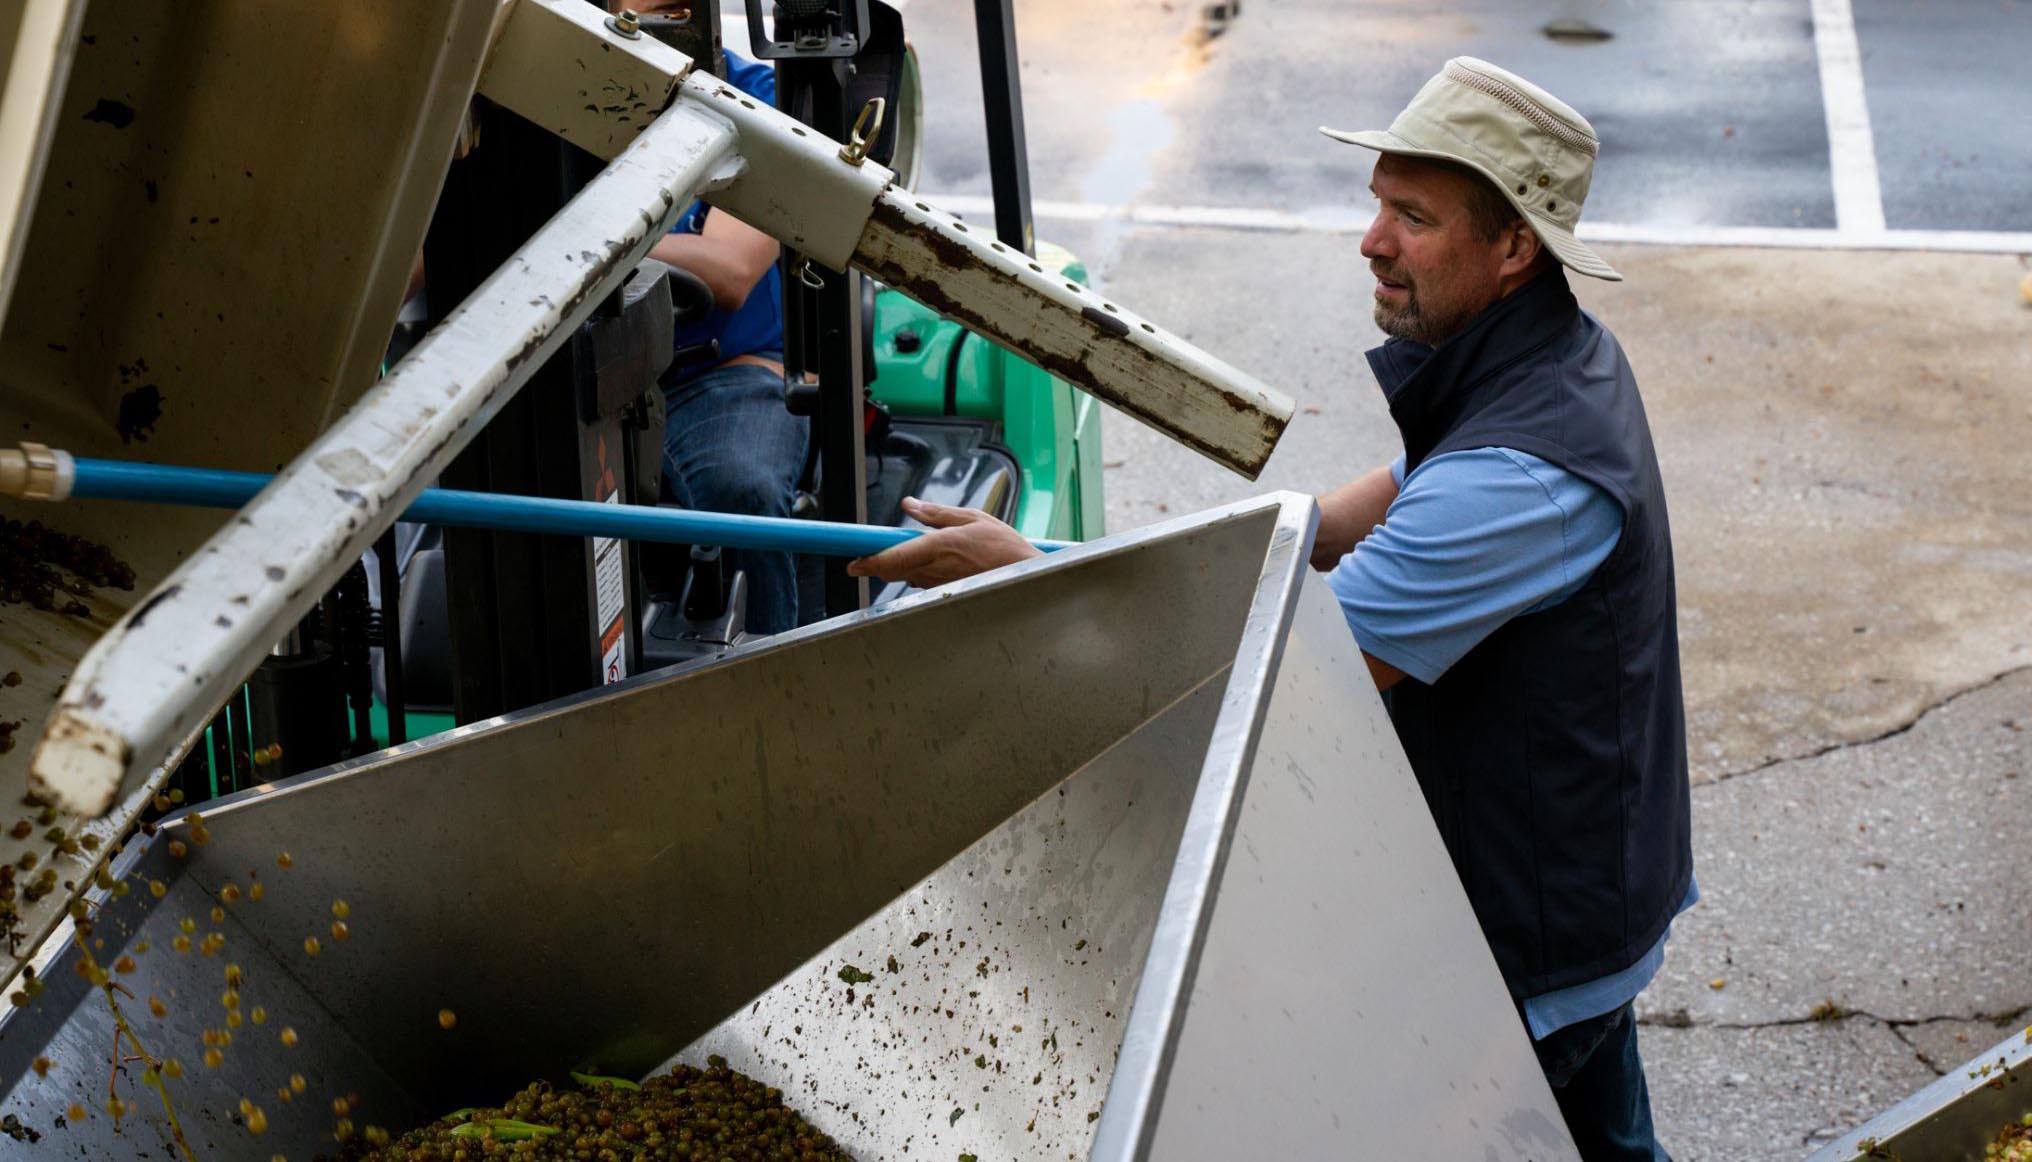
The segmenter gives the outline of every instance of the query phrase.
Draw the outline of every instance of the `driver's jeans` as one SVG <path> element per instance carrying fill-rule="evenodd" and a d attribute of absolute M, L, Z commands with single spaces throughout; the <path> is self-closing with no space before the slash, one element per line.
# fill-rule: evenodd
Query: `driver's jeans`
<path fill-rule="evenodd" d="M 742 515 L 788 517 L 805 460 L 809 422 L 785 409 L 783 375 L 771 367 L 745 362 L 722 365 L 678 385 L 665 388 L 666 424 L 663 445 L 663 474 L 674 500 L 685 508 Z M 744 570 L 748 578 L 747 631 L 754 633 L 780 633 L 798 625 L 797 577 L 792 553 L 729 549 L 725 556 L 729 571 Z"/>

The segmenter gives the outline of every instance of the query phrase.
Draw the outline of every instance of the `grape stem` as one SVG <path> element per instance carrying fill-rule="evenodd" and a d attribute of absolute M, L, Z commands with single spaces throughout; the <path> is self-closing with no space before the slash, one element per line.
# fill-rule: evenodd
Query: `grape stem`
<path fill-rule="evenodd" d="M 116 1025 L 109 1082 L 109 1099 L 117 1102 L 117 1080 L 122 1061 L 120 1055 L 120 1039 L 123 1034 L 132 1047 L 138 1059 L 146 1062 L 150 1072 L 155 1079 L 152 1085 L 162 1102 L 174 1140 L 187 1162 L 196 1162 L 195 1154 L 184 1134 L 168 1093 L 167 1085 L 161 1074 L 161 1062 L 146 1050 L 126 1018 L 115 996 L 116 991 L 125 993 L 131 998 L 134 994 L 105 974 L 102 990 Z M 80 924 L 77 946 L 88 967 L 103 973 L 85 940 L 88 929 Z M 116 1129 L 120 1117 L 115 1114 Z"/>

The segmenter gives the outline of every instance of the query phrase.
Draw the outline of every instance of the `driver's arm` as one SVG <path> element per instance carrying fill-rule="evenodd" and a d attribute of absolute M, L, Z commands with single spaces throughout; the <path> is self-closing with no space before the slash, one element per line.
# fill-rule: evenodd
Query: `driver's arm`
<path fill-rule="evenodd" d="M 669 233 L 655 243 L 648 256 L 696 275 L 712 292 L 717 309 L 738 310 L 777 259 L 780 247 L 775 238 L 716 208 L 708 212 L 701 234 Z"/>

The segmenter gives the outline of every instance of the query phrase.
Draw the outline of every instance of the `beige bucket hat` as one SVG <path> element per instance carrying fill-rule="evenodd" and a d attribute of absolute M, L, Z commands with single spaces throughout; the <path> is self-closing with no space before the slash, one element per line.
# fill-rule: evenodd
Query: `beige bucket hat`
<path fill-rule="evenodd" d="M 1474 57 L 1455 57 L 1425 85 L 1385 131 L 1320 129 L 1328 137 L 1381 152 L 1462 163 L 1491 180 L 1533 227 L 1549 250 L 1567 267 L 1579 273 L 1609 281 L 1623 277 L 1574 235 L 1600 144 L 1592 126 L 1575 110 L 1522 77 Z"/>

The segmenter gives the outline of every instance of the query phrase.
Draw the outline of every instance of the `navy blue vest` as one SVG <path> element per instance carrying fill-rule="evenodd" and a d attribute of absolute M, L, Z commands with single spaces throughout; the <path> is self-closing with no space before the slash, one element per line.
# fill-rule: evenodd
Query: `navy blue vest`
<path fill-rule="evenodd" d="M 1437 349 L 1395 339 L 1368 354 L 1404 439 L 1407 474 L 1432 455 L 1480 447 L 1505 447 L 1535 455 L 1602 487 L 1621 505 L 1625 520 L 1621 540 L 1581 590 L 1555 607 L 1509 620 L 1429 686 L 1407 678 L 1388 692 L 1393 723 L 1503 975 L 1518 1000 L 1596 979 L 1631 966 L 1661 938 L 1686 894 L 1691 874 L 1689 790 L 1670 536 L 1663 488 L 1646 418 L 1631 369 L 1613 335 L 1580 308 L 1556 266 L 1497 303 Z"/>

